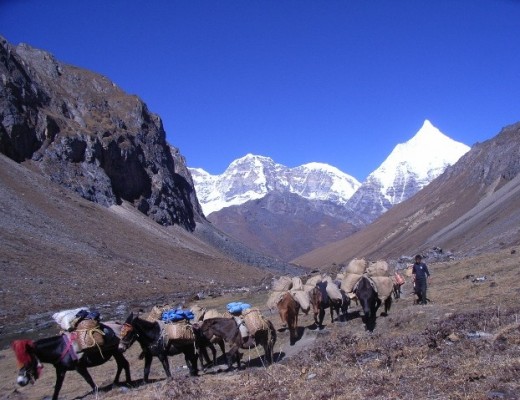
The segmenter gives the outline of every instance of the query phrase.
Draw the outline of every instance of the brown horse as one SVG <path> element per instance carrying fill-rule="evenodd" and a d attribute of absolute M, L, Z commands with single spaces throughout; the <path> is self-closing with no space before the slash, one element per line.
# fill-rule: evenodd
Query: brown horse
<path fill-rule="evenodd" d="M 243 346 L 243 340 L 238 326 L 234 318 L 223 318 L 210 318 L 201 322 L 194 324 L 193 327 L 199 346 L 203 346 L 209 342 L 215 337 L 219 338 L 230 344 L 230 349 L 226 354 L 228 369 L 231 369 L 233 362 L 237 362 L 237 369 L 241 368 L 239 349 Z"/>
<path fill-rule="evenodd" d="M 197 343 L 201 352 L 204 347 L 209 345 L 210 340 L 218 339 L 228 342 L 231 346 L 230 350 L 226 353 L 228 369 L 232 369 L 232 364 L 236 361 L 238 369 L 241 368 L 239 348 L 248 349 L 258 346 L 262 346 L 264 350 L 265 358 L 267 364 L 273 363 L 273 352 L 277 337 L 275 328 L 270 320 L 265 320 L 266 324 L 265 328 L 257 329 L 255 333 L 247 340 L 241 335 L 240 328 L 235 318 L 211 318 L 193 325 Z"/>
<path fill-rule="evenodd" d="M 298 338 L 297 328 L 298 324 L 298 314 L 300 309 L 300 305 L 293 297 L 290 292 L 286 292 L 278 303 L 277 305 L 279 313 L 282 323 L 287 325 L 290 333 L 290 345 L 294 345 Z"/>

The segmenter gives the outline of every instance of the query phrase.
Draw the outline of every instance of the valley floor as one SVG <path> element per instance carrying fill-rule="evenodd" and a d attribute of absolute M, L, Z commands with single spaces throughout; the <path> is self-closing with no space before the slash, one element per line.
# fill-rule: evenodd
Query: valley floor
<path fill-rule="evenodd" d="M 243 360 L 248 367 L 241 371 L 223 372 L 224 365 L 211 369 L 197 378 L 189 378 L 181 356 L 171 357 L 174 379 L 168 382 L 158 361 L 154 359 L 151 376 L 156 382 L 145 385 L 141 384 L 143 361 L 137 360 L 139 349 L 135 345 L 128 353 L 135 388 L 109 387 L 115 372 L 115 362 L 90 370 L 94 380 L 105 389 L 96 396 L 88 395 L 89 387 L 75 372 L 67 374 L 60 398 L 141 399 L 181 398 L 186 399 L 348 399 L 520 399 L 520 255 L 512 248 L 496 254 L 485 255 L 470 259 L 430 265 L 432 279 L 428 295 L 431 301 L 427 306 L 414 305 L 410 281 L 404 285 L 404 297 L 394 303 L 388 317 L 378 317 L 374 333 L 366 331 L 359 316 L 359 306 L 351 305 L 348 321 L 331 323 L 327 314 L 325 330 L 316 330 L 312 325 L 312 316 L 300 315 L 301 338 L 293 347 L 288 344 L 288 332 L 280 331 L 275 349 L 277 363 L 265 369 L 260 360 L 261 351 L 244 352 Z M 16 364 L 11 350 L 2 350 L 0 354 L 0 399 L 31 400 L 51 395 L 54 382 L 54 369 L 46 365 L 42 378 L 35 385 L 22 388 L 15 387 Z M 267 292 L 252 292 L 201 301 L 202 305 L 224 309 L 227 302 L 241 300 L 260 308 L 281 329 L 279 315 L 268 313 L 265 307 Z"/>

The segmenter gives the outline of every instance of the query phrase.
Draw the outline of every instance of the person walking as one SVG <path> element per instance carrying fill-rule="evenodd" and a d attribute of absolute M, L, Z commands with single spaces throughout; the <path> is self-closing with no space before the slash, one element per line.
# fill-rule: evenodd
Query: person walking
<path fill-rule="evenodd" d="M 422 255 L 415 255 L 415 262 L 412 268 L 412 275 L 415 288 L 415 292 L 417 295 L 419 304 L 427 304 L 427 297 L 426 295 L 428 282 L 430 278 L 430 273 L 426 264 L 422 260 Z"/>

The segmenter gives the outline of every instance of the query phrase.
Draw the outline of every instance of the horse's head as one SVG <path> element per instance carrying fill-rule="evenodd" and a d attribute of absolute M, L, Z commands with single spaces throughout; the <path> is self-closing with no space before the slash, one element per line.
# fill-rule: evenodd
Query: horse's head
<path fill-rule="evenodd" d="M 371 319 L 372 312 L 375 312 L 375 307 L 377 300 L 377 293 L 367 277 L 362 277 L 356 286 L 354 292 L 360 303 L 362 307 L 364 315 Z"/>
<path fill-rule="evenodd" d="M 39 360 L 34 353 L 34 342 L 30 340 L 15 340 L 12 344 L 12 348 L 14 352 L 20 368 L 17 379 L 17 383 L 21 386 L 25 386 L 29 383 L 33 384 L 39 377 L 43 367 Z"/>
<path fill-rule="evenodd" d="M 134 343 L 138 336 L 133 324 L 134 320 L 133 312 L 128 317 L 125 322 L 121 328 L 120 335 L 120 340 L 118 348 L 119 348 L 119 351 L 124 352 Z"/>

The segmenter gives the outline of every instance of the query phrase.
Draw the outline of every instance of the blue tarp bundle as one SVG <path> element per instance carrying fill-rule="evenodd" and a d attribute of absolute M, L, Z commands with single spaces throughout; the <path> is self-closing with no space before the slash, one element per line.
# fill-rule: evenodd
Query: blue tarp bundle
<path fill-rule="evenodd" d="M 161 318 L 162 322 L 174 322 L 184 320 L 189 320 L 194 319 L 194 315 L 190 310 L 176 309 L 171 309 L 173 310 L 168 310 L 163 312 Z"/>
<path fill-rule="evenodd" d="M 227 304 L 227 310 L 232 314 L 238 314 L 242 313 L 245 309 L 251 308 L 251 305 L 246 303 L 240 302 L 232 302 Z"/>

